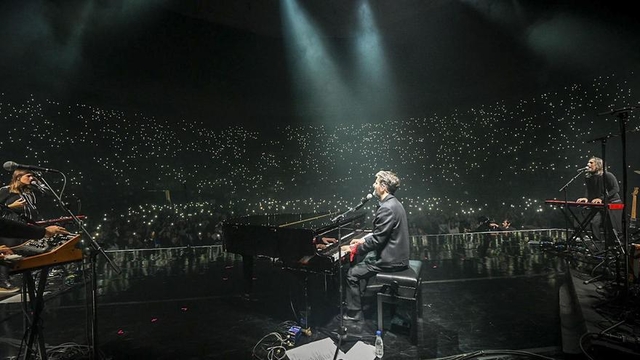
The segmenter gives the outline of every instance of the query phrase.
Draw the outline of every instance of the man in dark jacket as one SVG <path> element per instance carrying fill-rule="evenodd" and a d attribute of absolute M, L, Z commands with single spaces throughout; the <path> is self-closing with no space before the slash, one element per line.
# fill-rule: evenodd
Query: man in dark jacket
<path fill-rule="evenodd" d="M 597 157 L 591 157 L 588 161 L 585 174 L 585 196 L 577 199 L 577 202 L 589 202 L 595 204 L 602 204 L 606 198 L 608 204 L 621 204 L 622 200 L 619 194 L 620 189 L 616 177 L 610 172 L 604 172 L 604 164 L 602 159 Z M 614 209 L 607 210 L 610 221 L 604 224 L 609 230 L 608 239 L 603 239 L 600 228 L 603 224 L 603 220 L 602 212 L 598 211 L 592 219 L 590 224 L 592 233 L 595 241 L 610 241 L 612 235 L 611 230 L 615 230 L 618 235 L 621 231 L 622 227 L 622 211 Z"/>
<path fill-rule="evenodd" d="M 357 321 L 362 320 L 361 298 L 367 279 L 374 276 L 380 272 L 392 272 L 406 270 L 409 264 L 410 241 L 406 213 L 402 205 L 394 195 L 401 182 L 396 175 L 389 171 L 381 171 L 376 174 L 376 179 L 373 185 L 376 196 L 379 200 L 379 206 L 375 214 L 372 232 L 361 239 L 353 239 L 350 245 L 343 246 L 341 251 L 362 254 L 366 254 L 363 260 L 353 266 L 348 270 L 346 279 L 348 286 L 346 297 L 347 307 L 347 312 L 344 316 L 344 320 Z"/>

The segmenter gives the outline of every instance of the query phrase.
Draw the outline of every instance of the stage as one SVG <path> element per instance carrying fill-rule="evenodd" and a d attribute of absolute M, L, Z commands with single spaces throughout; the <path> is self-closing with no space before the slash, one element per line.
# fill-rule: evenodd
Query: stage
<path fill-rule="evenodd" d="M 269 258 L 256 259 L 252 294 L 248 297 L 243 294 L 241 257 L 223 252 L 220 246 L 134 250 L 107 252 L 122 270 L 119 275 L 103 261 L 98 264 L 97 341 L 100 357 L 104 359 L 251 359 L 253 351 L 260 358 L 266 359 L 265 347 L 271 334 L 308 320 L 312 333 L 300 337 L 295 347 L 329 337 L 335 339 L 340 328 L 337 278 L 307 273 L 308 295 L 305 299 L 303 288 L 305 275 L 282 269 Z M 585 358 L 579 345 L 598 347 L 590 355 L 596 359 L 638 355 L 628 335 L 627 342 L 582 335 L 586 332 L 597 333 L 617 323 L 618 319 L 607 319 L 605 312 L 588 310 L 607 298 L 604 282 L 582 283 L 591 275 L 575 269 L 561 248 L 544 246 L 539 243 L 519 240 L 492 244 L 484 257 L 476 257 L 473 252 L 451 249 L 439 252 L 422 251 L 422 318 L 419 322 L 417 346 L 409 343 L 407 317 L 400 306 L 384 331 L 385 359 L 431 359 L 466 354 L 471 358 L 521 358 L 525 356 L 559 359 Z M 55 268 L 48 281 L 42 326 L 49 359 L 89 359 L 90 303 L 86 301 L 89 288 L 83 284 L 88 273 L 77 262 L 62 269 Z M 5 296 L 0 302 L 0 359 L 10 359 L 17 355 L 24 330 L 19 294 Z M 375 310 L 371 310 L 362 323 L 347 323 L 347 336 L 341 349 L 346 352 L 359 340 L 372 345 L 376 328 Z M 636 325 L 628 311 L 627 322 L 610 332 L 619 335 Z M 312 310 L 305 315 L 306 301 Z"/>

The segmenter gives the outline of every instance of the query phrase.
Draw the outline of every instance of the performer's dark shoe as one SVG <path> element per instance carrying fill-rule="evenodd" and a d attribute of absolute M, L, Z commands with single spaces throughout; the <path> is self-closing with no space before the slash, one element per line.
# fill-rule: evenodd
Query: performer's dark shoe
<path fill-rule="evenodd" d="M 0 293 L 13 293 L 17 292 L 21 289 L 20 288 L 15 286 L 8 280 L 2 280 L 4 281 L 0 281 Z"/>
<path fill-rule="evenodd" d="M 343 315 L 343 320 L 349 321 L 353 321 L 355 322 L 363 320 L 364 318 L 362 311 L 347 311 L 347 313 Z"/>

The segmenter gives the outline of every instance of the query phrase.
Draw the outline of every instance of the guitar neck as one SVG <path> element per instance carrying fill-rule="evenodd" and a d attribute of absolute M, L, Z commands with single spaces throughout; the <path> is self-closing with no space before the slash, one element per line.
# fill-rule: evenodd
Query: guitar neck
<path fill-rule="evenodd" d="M 637 197 L 639 189 L 638 187 L 634 187 L 634 190 L 632 194 L 632 206 L 630 220 L 630 227 L 635 228 L 636 218 L 636 213 Z"/>

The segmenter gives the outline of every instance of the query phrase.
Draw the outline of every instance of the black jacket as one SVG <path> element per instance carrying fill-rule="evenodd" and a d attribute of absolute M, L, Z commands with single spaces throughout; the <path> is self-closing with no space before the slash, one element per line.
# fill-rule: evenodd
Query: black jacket
<path fill-rule="evenodd" d="M 616 178 L 611 172 L 607 172 L 602 175 L 595 174 L 585 178 L 586 187 L 586 191 L 585 195 L 589 201 L 598 198 L 604 201 L 605 189 L 606 187 L 607 202 L 617 202 L 621 200 L 619 193 L 620 189 Z M 605 186 L 603 186 L 603 181 L 605 182 Z"/>
<path fill-rule="evenodd" d="M 37 212 L 35 205 L 36 200 L 35 195 L 31 192 L 24 192 L 23 194 L 13 193 L 9 191 L 9 186 L 0 187 L 0 206 L 1 216 L 4 218 L 21 222 L 32 223 L 36 220 Z M 24 208 L 11 209 L 7 206 L 23 197 L 27 202 Z"/>
<path fill-rule="evenodd" d="M 410 246 L 410 242 L 406 212 L 402 205 L 393 195 L 388 194 L 383 201 L 380 201 L 380 205 L 375 214 L 372 233 L 365 237 L 365 242 L 359 246 L 358 253 L 372 251 L 376 252 L 376 260 L 375 265 L 383 269 L 398 269 L 405 268 L 409 265 Z"/>
<path fill-rule="evenodd" d="M 45 229 L 41 227 L 34 226 L 23 224 L 19 222 L 14 221 L 2 218 L 0 218 L 0 237 L 13 238 L 36 239 L 44 238 L 45 234 Z"/>

